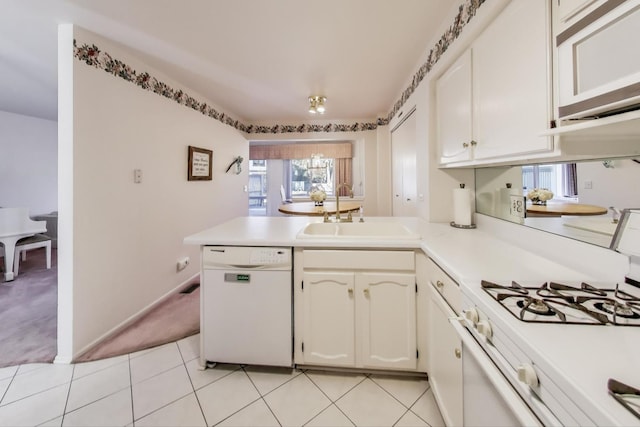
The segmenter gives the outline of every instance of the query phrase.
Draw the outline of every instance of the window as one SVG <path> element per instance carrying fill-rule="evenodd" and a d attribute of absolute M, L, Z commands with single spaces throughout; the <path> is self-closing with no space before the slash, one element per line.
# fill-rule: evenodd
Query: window
<path fill-rule="evenodd" d="M 335 162 L 334 159 L 327 159 L 316 156 L 310 159 L 292 159 L 289 161 L 290 165 L 290 185 L 292 198 L 307 197 L 312 188 L 320 188 L 324 190 L 328 196 L 332 196 L 334 189 L 334 179 L 335 175 L 334 166 Z"/>
<path fill-rule="evenodd" d="M 266 207 L 267 185 L 267 168 L 265 160 L 249 160 L 249 182 L 248 186 L 249 194 L 249 209 L 254 208 L 263 209 Z"/>
<path fill-rule="evenodd" d="M 547 189 L 554 193 L 554 199 L 576 199 L 578 194 L 575 163 L 570 163 L 566 164 L 527 165 L 522 167 L 523 190 L 525 197 L 529 190 L 536 188 L 542 188 Z"/>

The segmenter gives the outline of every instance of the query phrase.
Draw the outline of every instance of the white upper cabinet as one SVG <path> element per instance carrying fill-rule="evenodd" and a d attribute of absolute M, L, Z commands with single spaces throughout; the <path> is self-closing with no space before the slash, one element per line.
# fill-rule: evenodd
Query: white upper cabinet
<path fill-rule="evenodd" d="M 436 83 L 437 136 L 440 148 L 440 161 L 444 164 L 463 161 L 468 161 L 472 159 L 472 152 L 471 147 L 473 142 L 472 119 L 472 65 L 471 50 L 466 50 Z"/>
<path fill-rule="evenodd" d="M 554 0 L 554 18 L 553 20 L 554 36 L 563 31 L 581 18 L 590 11 L 603 4 L 606 0 Z"/>
<path fill-rule="evenodd" d="M 552 116 L 551 75 L 551 38 L 550 5 L 548 1 L 512 0 L 490 25 L 484 30 L 471 46 L 436 82 L 437 131 L 441 165 L 471 165 L 520 159 L 553 151 L 553 137 L 540 136 L 549 129 Z"/>

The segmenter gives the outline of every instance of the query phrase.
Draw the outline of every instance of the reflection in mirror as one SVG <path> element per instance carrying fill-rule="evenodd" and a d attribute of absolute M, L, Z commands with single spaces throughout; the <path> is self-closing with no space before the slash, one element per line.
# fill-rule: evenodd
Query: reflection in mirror
<path fill-rule="evenodd" d="M 637 159 L 626 158 L 618 158 L 613 160 L 594 160 L 575 163 L 536 164 L 517 166 L 479 168 L 475 169 L 476 181 L 476 212 L 488 215 L 608 248 L 616 228 L 619 211 L 625 208 L 640 208 L 640 164 Z M 540 188 L 553 193 L 553 197 L 546 201 L 536 201 L 534 195 L 541 193 Z"/>

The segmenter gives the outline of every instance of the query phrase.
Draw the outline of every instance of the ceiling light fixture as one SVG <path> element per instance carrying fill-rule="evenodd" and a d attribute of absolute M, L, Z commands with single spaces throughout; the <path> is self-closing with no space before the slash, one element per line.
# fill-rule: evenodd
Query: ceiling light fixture
<path fill-rule="evenodd" d="M 326 102 L 326 97 L 322 96 L 314 95 L 316 96 L 311 96 L 308 98 L 310 103 L 309 108 L 309 113 L 314 114 L 318 113 L 320 114 L 324 114 L 325 112 L 325 107 L 324 103 Z"/>

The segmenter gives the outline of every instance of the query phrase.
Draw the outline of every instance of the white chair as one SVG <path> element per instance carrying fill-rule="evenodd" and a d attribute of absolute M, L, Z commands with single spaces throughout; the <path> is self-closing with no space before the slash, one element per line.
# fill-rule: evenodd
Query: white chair
<path fill-rule="evenodd" d="M 17 276 L 19 271 L 19 264 L 20 260 L 25 261 L 26 259 L 26 251 L 45 247 L 46 251 L 46 268 L 51 269 L 51 239 L 49 236 L 42 234 L 36 234 L 34 235 L 20 240 L 16 243 L 16 247 L 14 261 L 14 276 Z"/>
<path fill-rule="evenodd" d="M 280 190 L 281 199 L 283 204 L 288 203 L 292 203 L 292 201 L 291 199 L 287 199 L 286 196 L 285 190 L 283 185 L 281 185 Z"/>

